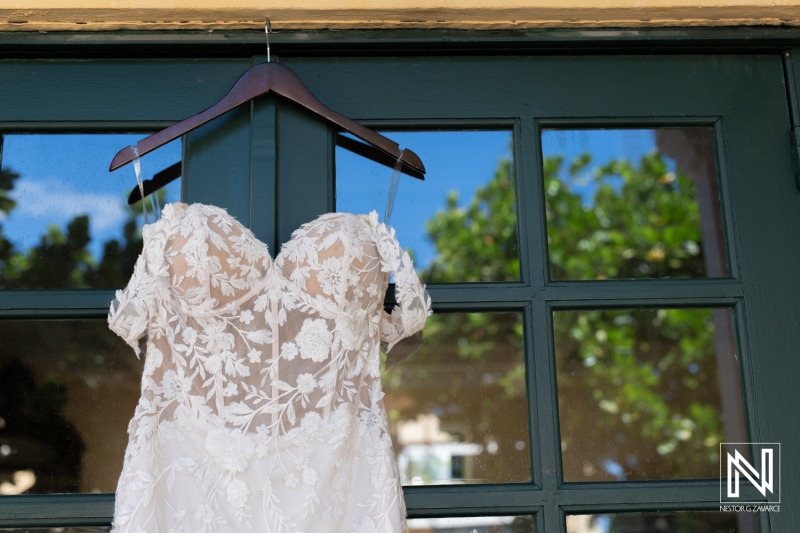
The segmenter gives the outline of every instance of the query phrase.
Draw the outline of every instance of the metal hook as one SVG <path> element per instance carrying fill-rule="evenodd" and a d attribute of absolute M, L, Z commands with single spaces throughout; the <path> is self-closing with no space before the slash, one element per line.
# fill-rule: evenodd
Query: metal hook
<path fill-rule="evenodd" d="M 270 45 L 269 34 L 271 31 L 271 25 L 269 19 L 266 19 L 265 26 L 266 43 L 267 49 L 267 63 L 271 62 Z"/>

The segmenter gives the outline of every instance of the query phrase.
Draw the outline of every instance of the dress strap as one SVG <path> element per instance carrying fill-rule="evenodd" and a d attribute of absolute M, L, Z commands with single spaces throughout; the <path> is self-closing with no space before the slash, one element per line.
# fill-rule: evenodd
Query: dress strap
<path fill-rule="evenodd" d="M 140 193 L 144 218 L 144 224 L 149 224 L 150 222 L 148 214 L 147 205 L 145 198 L 140 159 L 137 147 L 134 144 L 133 149 L 134 154 L 133 163 L 134 169 Z M 151 199 L 151 205 L 153 213 L 153 222 L 157 221 L 160 217 L 161 213 L 161 206 L 160 206 L 157 193 L 150 195 Z"/>
<path fill-rule="evenodd" d="M 394 203 L 396 198 L 399 181 L 400 170 L 402 163 L 402 157 L 406 154 L 406 149 L 403 149 L 400 154 L 394 166 L 388 195 L 384 218 L 384 223 L 388 225 L 391 216 Z"/>

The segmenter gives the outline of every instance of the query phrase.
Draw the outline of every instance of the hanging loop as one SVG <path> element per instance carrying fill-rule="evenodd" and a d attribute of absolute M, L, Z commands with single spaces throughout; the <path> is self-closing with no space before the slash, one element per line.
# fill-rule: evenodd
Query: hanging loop
<path fill-rule="evenodd" d="M 270 44 L 269 35 L 271 32 L 271 25 L 269 19 L 266 19 L 265 26 L 265 32 L 267 51 L 267 63 L 271 62 L 271 57 Z"/>

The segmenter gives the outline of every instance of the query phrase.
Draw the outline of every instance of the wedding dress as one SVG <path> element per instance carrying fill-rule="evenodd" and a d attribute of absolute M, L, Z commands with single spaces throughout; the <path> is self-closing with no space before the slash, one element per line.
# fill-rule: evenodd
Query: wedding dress
<path fill-rule="evenodd" d="M 144 248 L 127 288 L 117 293 L 108 318 L 110 327 L 139 353 L 139 338 L 148 335 L 141 396 L 129 429 L 129 441 L 116 494 L 113 532 L 401 533 L 405 531 L 405 508 L 382 399 L 379 347 L 381 340 L 391 346 L 422 329 L 432 305 L 407 253 L 402 250 L 389 226 L 378 222 L 377 214 L 330 213 L 300 227 L 273 261 L 263 243 L 224 210 L 208 205 L 167 204 L 160 220 L 143 228 Z M 390 272 L 394 272 L 397 304 L 390 315 L 382 309 Z"/>

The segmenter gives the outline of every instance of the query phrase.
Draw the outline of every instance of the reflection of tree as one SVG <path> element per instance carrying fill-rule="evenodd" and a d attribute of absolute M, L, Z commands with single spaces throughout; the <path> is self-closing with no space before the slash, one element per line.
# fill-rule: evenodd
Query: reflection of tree
<path fill-rule="evenodd" d="M 626 160 L 615 160 L 595 169 L 590 176 L 582 175 L 591 162 L 589 154 L 582 155 L 571 163 L 567 172 L 568 179 L 561 179 L 563 161 L 561 157 L 546 158 L 544 163 L 545 187 L 551 272 L 554 279 L 635 278 L 693 277 L 702 276 L 705 270 L 701 249 L 701 224 L 695 182 L 681 172 L 671 173 L 659 152 L 643 156 L 638 165 Z M 592 179 L 597 186 L 592 203 L 586 206 L 582 197 L 571 190 L 569 182 L 582 180 Z M 611 185 L 619 179 L 622 183 L 616 187 Z"/>
<path fill-rule="evenodd" d="M 384 376 L 389 414 L 393 421 L 415 419 L 419 414 L 433 413 L 440 419 L 442 430 L 453 435 L 455 441 L 480 444 L 484 449 L 478 458 L 465 457 L 462 474 L 456 471 L 454 476 L 476 481 L 525 481 L 530 479 L 527 416 L 523 358 L 521 354 L 522 324 L 519 313 L 461 313 L 455 314 L 435 314 L 428 319 L 425 335 L 428 339 L 410 359 L 386 372 Z M 516 218 L 510 160 L 500 163 L 493 180 L 479 190 L 465 209 L 459 208 L 457 194 L 448 194 L 446 210 L 439 213 L 428 222 L 428 232 L 437 249 L 437 256 L 423 276 L 426 281 L 435 282 L 513 280 L 519 278 L 519 263 L 517 255 Z M 454 463 L 454 471 L 462 468 Z"/>
<path fill-rule="evenodd" d="M 127 397 L 106 398 L 100 408 L 87 413 L 81 411 L 110 389 L 124 397 L 128 389 L 135 391 L 140 374 L 139 362 L 132 358 L 121 340 L 109 332 L 105 320 L 5 320 L 0 334 L 0 483 L 15 485 L 15 474 L 33 472 L 35 482 L 27 492 L 37 493 L 66 492 L 102 487 L 107 490 L 114 487 L 101 479 L 97 472 L 118 472 L 117 459 L 87 466 L 81 464 L 84 449 L 94 446 L 96 461 L 98 433 L 118 425 L 115 420 L 99 420 L 105 416 L 122 416 L 126 422 L 132 413 Z M 75 216 L 63 230 L 53 225 L 31 248 L 20 249 L 4 235 L 2 224 L 17 205 L 11 194 L 20 175 L 11 169 L 0 171 L 0 289 L 121 288 L 127 283 L 142 245 L 136 218 L 142 207 L 129 210 L 121 240 L 111 240 L 105 243 L 102 257 L 95 259 L 90 252 L 89 215 Z M 102 435 L 104 447 L 118 447 L 116 435 Z M 121 364 L 116 360 L 122 353 L 124 357 Z"/>
<path fill-rule="evenodd" d="M 0 418 L 3 422 L 0 441 L 6 453 L 0 453 L 0 482 L 13 483 L 15 473 L 21 471 L 33 471 L 35 483 L 30 491 L 35 493 L 74 492 L 78 489 L 81 461 L 84 445 L 74 427 L 65 418 L 62 412 L 67 399 L 66 387 L 55 379 L 37 386 L 31 369 L 14 356 L 0 370 Z M 8 360 L 7 353 L 3 353 L 3 360 Z"/>
<path fill-rule="evenodd" d="M 51 226 L 46 234 L 41 236 L 38 244 L 26 250 L 20 250 L 4 236 L 0 224 L 0 289 L 31 288 L 61 289 L 66 288 L 119 288 L 126 284 L 133 270 L 133 266 L 141 250 L 142 243 L 135 216 L 141 212 L 141 202 L 128 210 L 128 219 L 124 224 L 122 241 L 112 239 L 105 243 L 102 257 L 97 261 L 88 250 L 91 238 L 89 231 L 90 221 L 89 215 L 79 215 L 67 224 L 66 233 L 56 226 Z M 16 201 L 8 194 L 13 190 L 15 182 L 21 176 L 10 169 L 3 169 L 0 173 L 0 220 L 5 220 L 16 206 Z M 159 193 L 163 197 L 166 192 L 163 188 Z"/>
<path fill-rule="evenodd" d="M 519 279 L 519 264 L 517 248 L 517 229 L 514 188 L 511 161 L 504 159 L 499 162 L 494 178 L 483 187 L 479 188 L 466 208 L 459 208 L 457 192 L 448 193 L 446 209 L 437 213 L 427 224 L 428 236 L 436 245 L 437 255 L 425 273 L 426 282 L 437 283 L 472 281 L 502 281 Z"/>
<path fill-rule="evenodd" d="M 659 479 L 714 476 L 717 472 L 717 451 L 722 435 L 713 324 L 709 310 L 673 309 L 557 312 L 554 324 L 566 480 Z M 695 182 L 680 172 L 670 173 L 662 156 L 654 151 L 637 162 L 615 160 L 595 169 L 589 177 L 582 176 L 592 161 L 587 153 L 575 159 L 566 170 L 561 157 L 545 158 L 544 175 L 551 274 L 556 279 L 699 277 L 705 272 Z M 521 358 L 513 353 L 520 349 L 522 333 L 519 321 L 502 318 L 509 315 L 480 314 L 463 316 L 439 314 L 430 319 L 427 344 L 408 362 L 387 372 L 386 382 L 395 419 L 409 419 L 424 411 L 438 414 L 443 429 L 463 428 L 465 419 L 470 418 L 471 442 L 485 443 L 489 438 L 497 438 L 502 453 L 485 458 L 484 470 L 495 477 L 518 479 L 510 473 L 520 469 L 520 458 L 509 451 L 517 438 L 525 441 L 525 374 Z M 462 209 L 454 193 L 448 196 L 446 207 L 427 223 L 439 256 L 423 275 L 429 282 L 518 280 L 519 266 L 511 162 L 502 160 L 493 179 Z M 459 382 L 470 367 L 476 372 L 504 368 L 492 386 L 482 388 Z M 594 180 L 596 187 L 590 201 L 570 188 L 571 180 Z M 438 365 L 452 370 L 426 382 L 425 370 Z"/>

